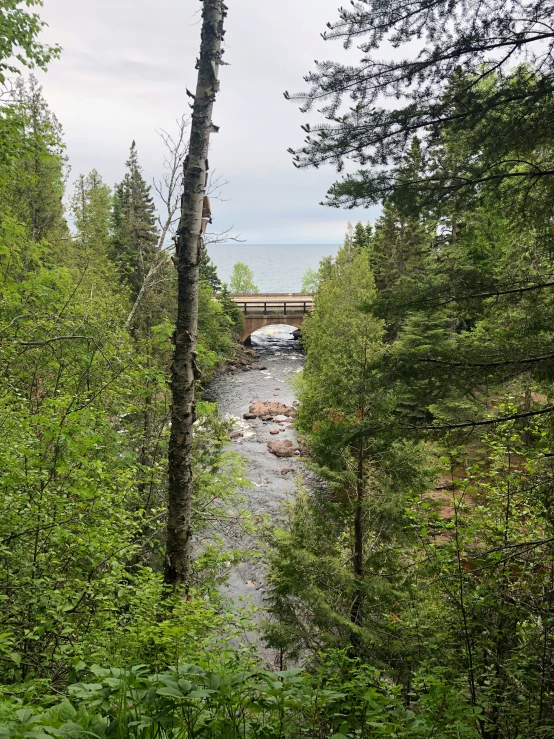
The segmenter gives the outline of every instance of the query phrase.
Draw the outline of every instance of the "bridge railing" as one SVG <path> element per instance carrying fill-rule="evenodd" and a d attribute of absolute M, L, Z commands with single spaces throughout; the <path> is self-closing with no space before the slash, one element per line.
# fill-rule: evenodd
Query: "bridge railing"
<path fill-rule="evenodd" d="M 313 307 L 313 301 L 276 301 L 272 300 L 262 301 L 249 301 L 235 300 L 236 305 L 240 308 L 245 315 L 296 315 L 309 313 Z"/>

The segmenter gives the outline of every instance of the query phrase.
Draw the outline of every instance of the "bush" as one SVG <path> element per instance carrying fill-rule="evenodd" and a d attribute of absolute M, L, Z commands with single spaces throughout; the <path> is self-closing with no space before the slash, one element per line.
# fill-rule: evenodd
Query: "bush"
<path fill-rule="evenodd" d="M 334 654 L 313 674 L 297 669 L 275 672 L 259 670 L 240 670 L 241 661 L 227 661 L 215 672 L 196 665 L 182 665 L 153 676 L 143 665 L 128 670 L 93 668 L 91 681 L 71 685 L 69 698 L 46 710 L 26 705 L 22 697 L 0 703 L 0 736 L 8 738 L 30 737 L 45 739 L 55 736 L 72 737 L 170 737 L 177 739 L 200 736 L 213 739 L 258 737 L 262 739 L 308 737 L 400 737 L 471 738 L 477 736 L 474 726 L 476 715 L 460 698 L 457 689 L 442 683 L 439 676 L 427 681 L 420 700 L 407 707 L 395 688 L 382 679 L 377 670 L 348 661 L 341 655 Z"/>

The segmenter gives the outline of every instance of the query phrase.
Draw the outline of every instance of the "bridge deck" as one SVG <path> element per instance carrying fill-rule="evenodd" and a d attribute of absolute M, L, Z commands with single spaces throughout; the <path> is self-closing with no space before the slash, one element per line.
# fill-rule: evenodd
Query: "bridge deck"
<path fill-rule="evenodd" d="M 313 306 L 313 297 L 311 294 L 295 293 L 268 293 L 264 294 L 235 294 L 231 295 L 233 300 L 245 315 L 272 315 L 276 314 L 285 316 L 302 315 L 312 310 Z"/>

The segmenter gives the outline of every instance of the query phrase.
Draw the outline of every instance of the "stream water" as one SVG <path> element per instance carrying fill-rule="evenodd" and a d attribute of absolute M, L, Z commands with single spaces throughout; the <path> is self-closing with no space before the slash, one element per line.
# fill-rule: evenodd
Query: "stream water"
<path fill-rule="evenodd" d="M 278 458 L 267 449 L 267 442 L 274 438 L 287 439 L 296 444 L 296 433 L 293 427 L 263 421 L 259 418 L 244 421 L 243 416 L 255 400 L 276 401 L 291 406 L 296 400 L 290 381 L 303 367 L 304 355 L 299 344 L 291 335 L 295 327 L 278 325 L 262 329 L 252 335 L 252 347 L 257 353 L 256 363 L 266 369 L 252 369 L 221 375 L 211 383 L 208 390 L 210 399 L 217 401 L 222 415 L 234 421 L 235 430 L 243 435 L 232 440 L 233 449 L 245 460 L 247 478 L 253 486 L 244 492 L 245 501 L 244 506 L 257 521 L 265 517 L 271 522 L 281 518 L 283 501 L 294 491 L 296 475 L 304 473 L 303 463 L 296 457 Z M 264 585 L 264 564 L 255 557 L 233 568 L 224 591 L 235 603 L 247 603 L 263 610 Z M 237 531 L 227 538 L 226 544 L 235 547 L 260 548 L 255 535 Z M 270 429 L 280 428 L 278 437 L 270 435 Z"/>

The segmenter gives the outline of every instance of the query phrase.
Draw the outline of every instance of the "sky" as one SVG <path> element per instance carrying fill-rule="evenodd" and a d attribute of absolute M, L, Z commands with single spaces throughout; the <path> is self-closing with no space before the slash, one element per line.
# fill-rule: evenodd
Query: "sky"
<path fill-rule="evenodd" d="M 213 138 L 209 166 L 229 182 L 222 194 L 226 201 L 213 203 L 214 231 L 232 229 L 232 233 L 252 244 L 340 244 L 348 221 L 375 221 L 377 209 L 345 211 L 320 206 L 327 190 L 337 177 L 333 168 L 296 171 L 286 149 L 301 145 L 305 136 L 300 124 L 318 117 L 302 115 L 295 103 L 284 100 L 283 91 L 298 92 L 305 88 L 303 77 L 313 66 L 313 59 L 338 58 L 347 54 L 338 42 L 324 42 L 320 35 L 329 20 L 336 20 L 339 0 L 228 0 L 225 65 L 220 72 L 221 89 L 215 106 L 214 121 L 221 129 Z M 197 0 L 46 0 L 40 14 L 49 25 L 43 39 L 63 46 L 62 59 L 52 63 L 46 74 L 38 74 L 48 102 L 62 124 L 72 171 L 71 180 L 95 167 L 110 186 L 121 180 L 131 141 L 135 138 L 141 163 L 148 181 L 163 174 L 163 149 L 156 130 L 173 131 L 180 116 L 189 111 L 185 88 L 196 89 L 195 63 L 199 48 L 201 3 Z"/>

